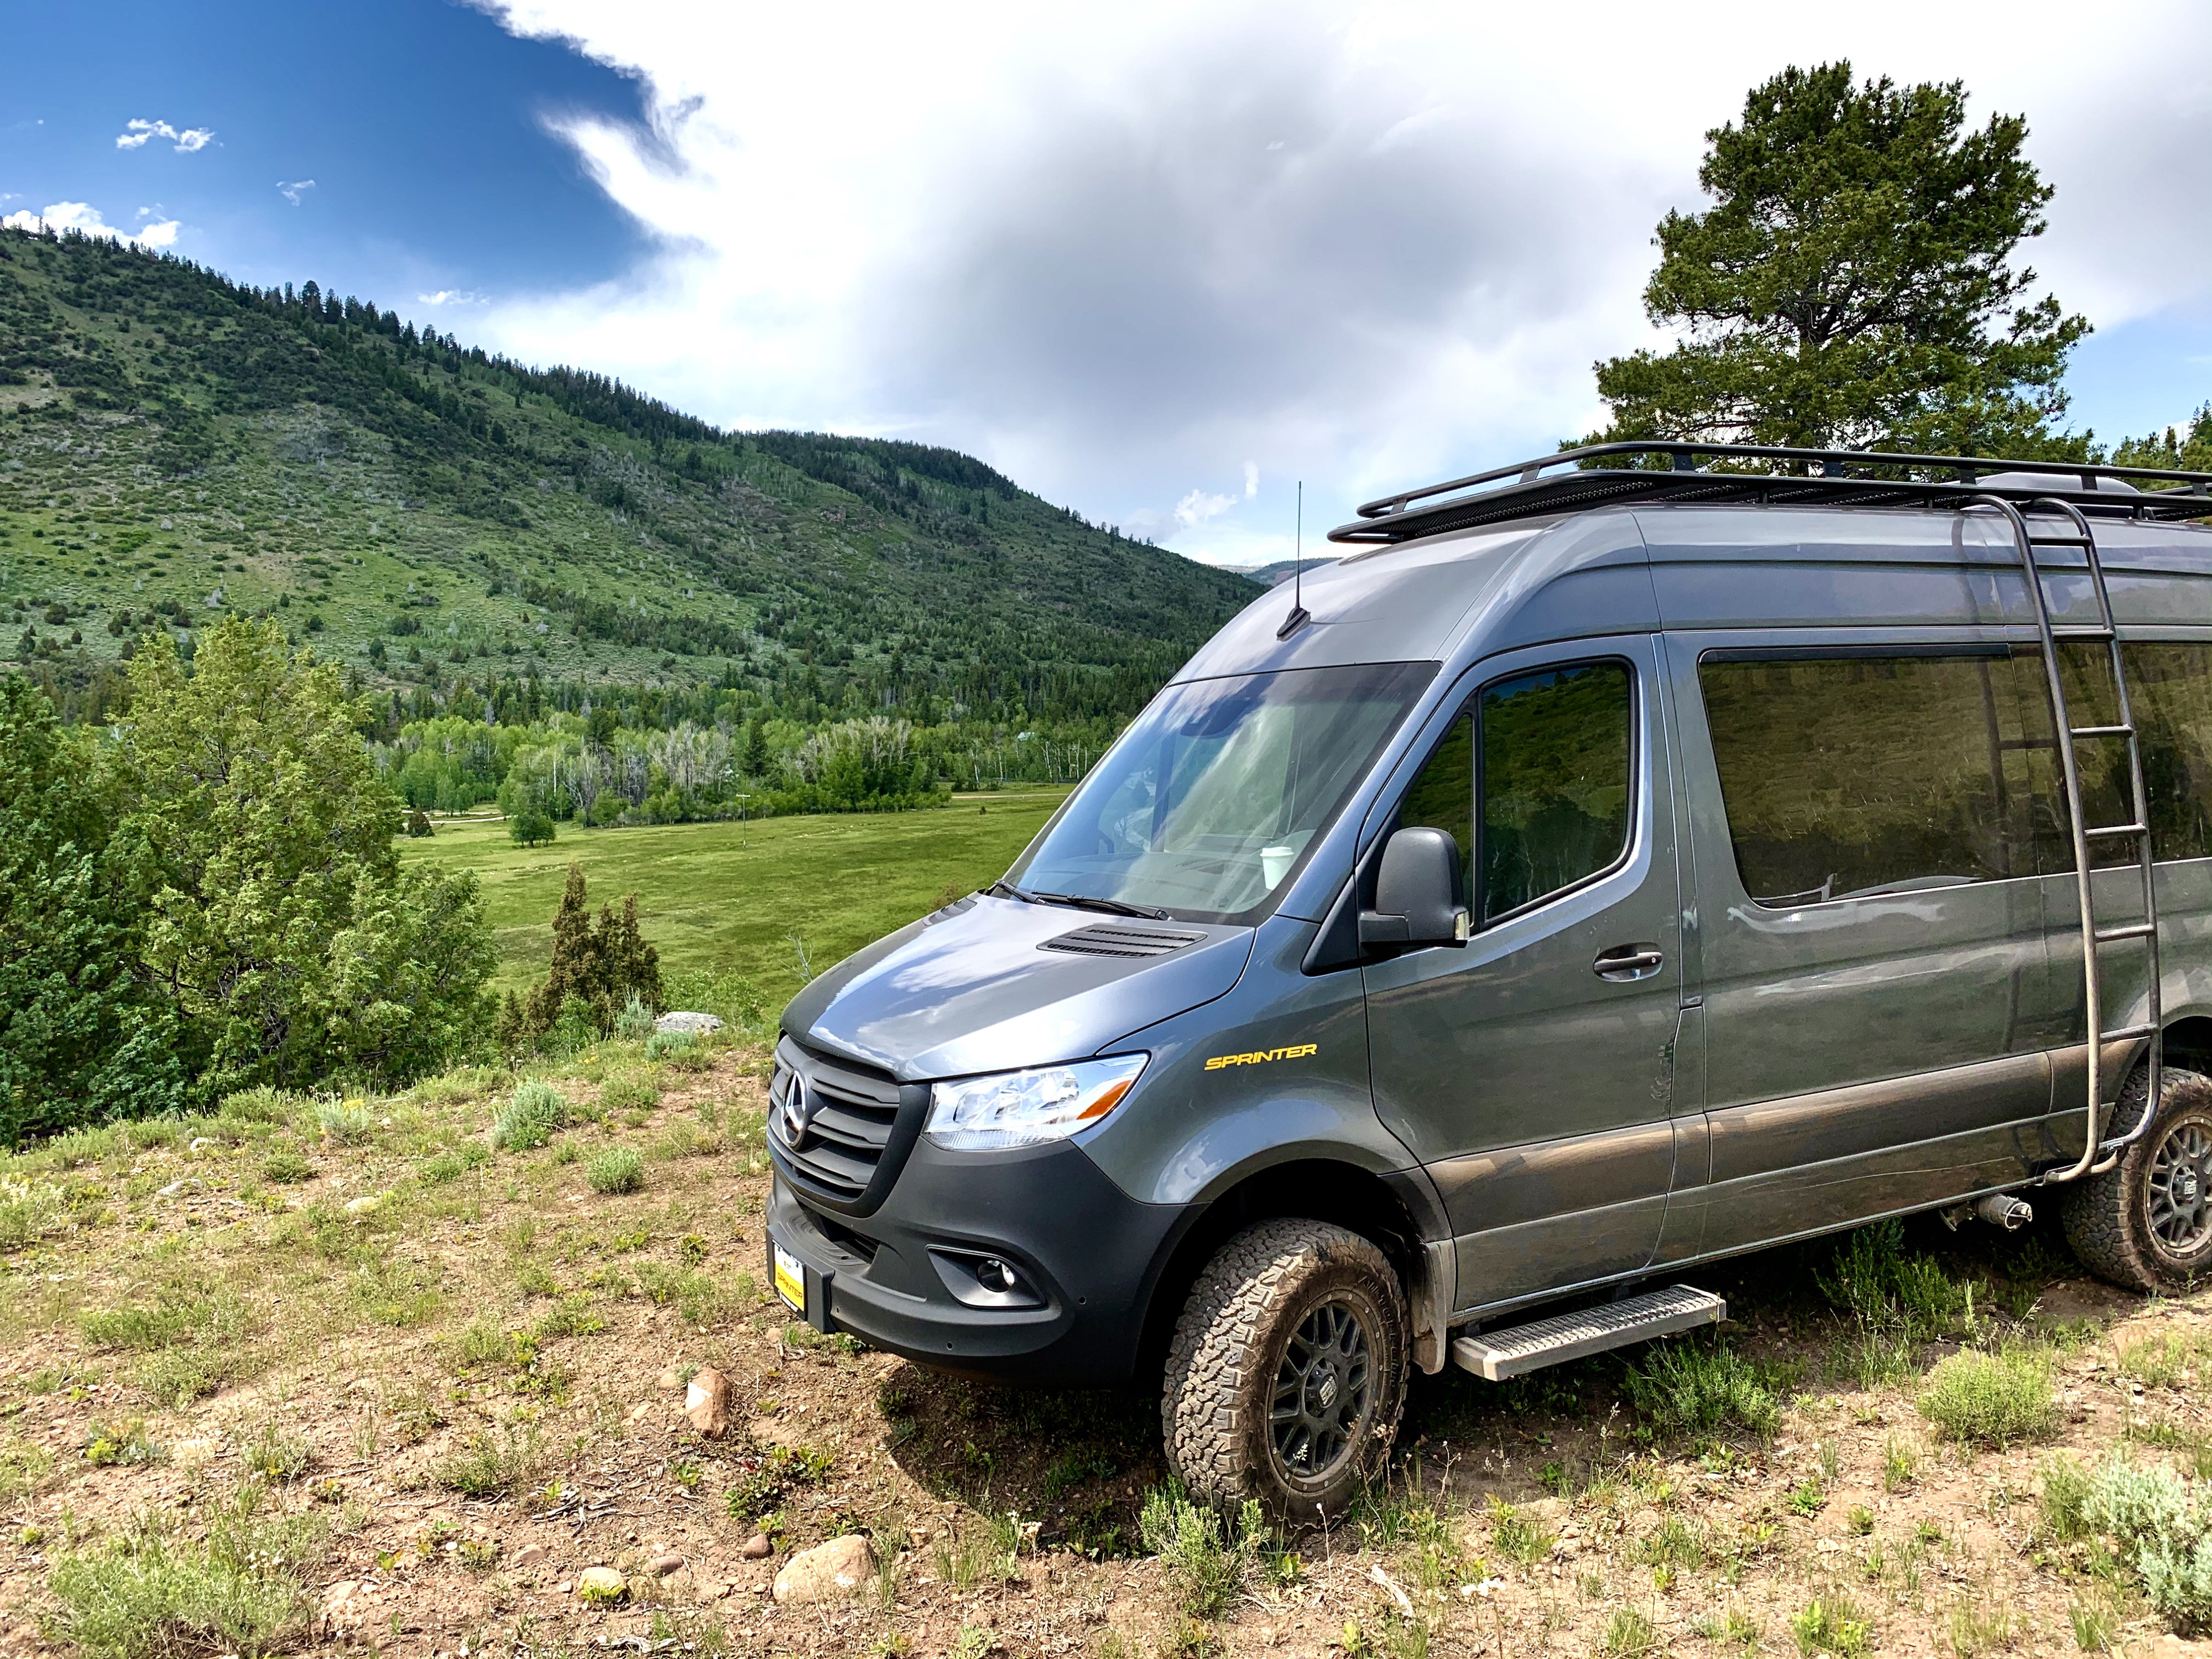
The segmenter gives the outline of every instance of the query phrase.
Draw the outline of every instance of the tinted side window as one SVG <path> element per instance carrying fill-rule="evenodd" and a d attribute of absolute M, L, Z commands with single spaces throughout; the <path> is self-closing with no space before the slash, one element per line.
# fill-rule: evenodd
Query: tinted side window
<path fill-rule="evenodd" d="M 2132 712 L 2137 726 L 2156 858 L 2161 860 L 2212 857 L 2212 645 L 2154 642 L 2123 645 Z M 2086 821 L 2092 824 L 2127 823 L 2134 815 L 2124 744 L 2115 740 L 2090 738 L 2076 742 Z M 2106 647 L 2062 647 L 2062 672 L 2072 717 L 2077 726 L 2117 720 L 2117 705 Z M 2064 819 L 2054 750 L 2049 769 L 2045 871 L 2070 870 L 2072 855 Z M 2132 862 L 2136 854 L 2133 841 L 2105 839 L 2092 845 L 2093 860 L 2102 866 Z M 2041 699 L 2044 726 L 2049 727 L 2047 692 Z"/>
<path fill-rule="evenodd" d="M 1963 656 L 1701 661 L 1700 679 L 1735 855 L 1747 891 L 1762 905 L 1809 903 L 1884 890 L 2005 878 L 2036 873 L 2030 733 L 2023 732 L 2021 674 L 2041 667 L 2003 656 Z"/>
<path fill-rule="evenodd" d="M 1441 829 L 1451 835 L 1461 850 L 1462 894 L 1471 894 L 1474 838 L 1474 723 L 1471 716 L 1464 714 L 1456 718 L 1407 793 L 1399 811 L 1399 826 L 1425 826 Z"/>
<path fill-rule="evenodd" d="M 1486 687 L 1479 699 L 1480 792 L 1479 920 L 1494 919 L 1598 873 L 1619 860 L 1627 847 L 1631 791 L 1632 695 L 1630 669 L 1620 662 L 1599 662 L 1540 672 Z"/>

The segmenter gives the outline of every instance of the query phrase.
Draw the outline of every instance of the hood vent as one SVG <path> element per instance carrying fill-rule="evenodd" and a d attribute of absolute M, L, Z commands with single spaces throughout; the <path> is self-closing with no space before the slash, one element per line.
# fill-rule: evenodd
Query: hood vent
<path fill-rule="evenodd" d="M 1171 930 L 1135 923 L 1103 922 L 1091 925 L 1042 942 L 1039 949 L 1087 956 L 1116 957 L 1151 957 L 1166 955 L 1205 939 L 1206 933 Z"/>

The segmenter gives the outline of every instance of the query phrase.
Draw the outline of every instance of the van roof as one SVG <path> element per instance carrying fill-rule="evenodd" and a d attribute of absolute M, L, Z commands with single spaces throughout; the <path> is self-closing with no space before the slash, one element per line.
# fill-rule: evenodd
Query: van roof
<path fill-rule="evenodd" d="M 1589 455 L 1710 456 L 1709 445 L 1597 446 L 1370 503 L 1373 515 L 1331 535 L 1354 544 L 1340 559 L 1304 570 L 1299 601 L 1308 614 L 1291 628 L 1292 585 L 1285 582 L 1246 608 L 1177 672 L 1176 679 L 1395 660 L 1464 661 L 1520 647 L 1662 629 L 1933 627 L 2025 630 L 2033 620 L 2011 528 L 2000 514 L 1960 512 L 1978 500 L 2071 501 L 2094 517 L 2118 621 L 2212 640 L 2212 528 L 2175 520 L 2212 516 L 2212 476 L 2071 465 L 2062 476 L 2047 463 L 1853 455 L 1850 464 L 1923 477 L 1577 465 Z M 2045 558 L 2055 621 L 2068 622 L 2087 599 L 2078 555 L 2055 549 Z M 1820 452 L 1757 450 L 1747 457 L 1732 447 L 1723 459 L 1821 460 Z"/>
<path fill-rule="evenodd" d="M 2212 473 L 2058 461 L 1924 455 L 1653 440 L 1585 446 L 1378 499 L 1359 507 L 1358 520 L 1328 532 L 1334 543 L 1393 544 L 1449 531 L 1598 507 L 1668 501 L 1714 504 L 1962 507 L 1991 495 L 2024 505 L 2039 499 L 2066 501 L 2094 515 L 2164 520 L 2212 517 Z"/>

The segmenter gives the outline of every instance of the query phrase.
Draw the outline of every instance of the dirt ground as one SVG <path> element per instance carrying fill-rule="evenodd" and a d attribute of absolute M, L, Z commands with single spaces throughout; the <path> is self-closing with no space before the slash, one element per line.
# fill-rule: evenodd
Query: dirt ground
<path fill-rule="evenodd" d="M 1651 1350 L 1605 1357 L 1499 1387 L 1457 1372 L 1416 1379 L 1390 1486 L 1334 1531 L 1268 1540 L 1208 1603 L 1176 1565 L 1146 1553 L 1139 1515 L 1162 1480 L 1156 1401 L 1127 1395 L 1007 1392 L 951 1381 L 790 1323 L 763 1281 L 763 1054 L 742 1047 L 649 1061 L 641 1046 L 610 1043 L 549 1074 L 578 1119 L 538 1148 L 494 1149 L 492 1127 L 516 1079 L 463 1073 L 390 1100 L 247 1099 L 221 1117 L 90 1133 L 0 1165 L 21 1220 L 0 1262 L 0 1654 L 65 1650 L 93 1630 L 80 1568 L 162 1538 L 185 1560 L 240 1514 L 292 1544 L 256 1546 L 247 1577 L 276 1595 L 275 1646 L 424 1656 L 626 1649 L 642 1652 L 958 1655 L 1887 1653 L 2148 1651 L 2166 1627 L 2089 1543 L 2055 1536 L 2037 1501 L 2049 1460 L 2131 1447 L 2142 1460 L 2212 1474 L 2199 1352 L 2212 1353 L 2205 1298 L 2147 1304 L 2082 1277 L 2046 1216 L 2021 1235 L 1913 1223 L 1898 1259 L 1936 1264 L 1929 1315 L 1840 1306 L 1834 1243 L 1765 1255 L 1694 1279 L 1729 1297 L 1734 1321 L 1718 1338 L 1674 1346 L 1740 1359 L 1751 1405 L 1691 1425 L 1638 1404 Z M 1944 1441 L 1916 1402 L 1946 1354 L 2006 1346 L 2033 1354 L 2052 1383 L 2055 1423 L 2001 1450 Z M 848 1534 L 868 1540 L 861 1582 L 823 1601 L 778 1599 L 771 1586 L 799 1552 Z M 685 1413 L 686 1385 L 702 1367 L 728 1378 L 732 1425 L 708 1438 Z M 120 1654 L 235 1650 L 187 1620 L 108 1647 Z M 590 1568 L 620 1575 L 606 1600 L 589 1595 Z"/>

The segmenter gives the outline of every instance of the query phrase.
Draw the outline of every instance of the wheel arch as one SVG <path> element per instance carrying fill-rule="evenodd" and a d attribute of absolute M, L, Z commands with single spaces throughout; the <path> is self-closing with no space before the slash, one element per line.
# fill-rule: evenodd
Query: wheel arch
<path fill-rule="evenodd" d="M 1228 1239 L 1255 1223 L 1287 1218 L 1305 1218 L 1344 1227 L 1369 1239 L 1385 1253 L 1406 1291 L 1414 1338 L 1414 1362 L 1428 1371 L 1441 1368 L 1444 1332 L 1425 1310 L 1440 1307 L 1448 1315 L 1454 1285 L 1449 1281 L 1450 1243 L 1435 1195 L 1419 1170 L 1382 1174 L 1352 1161 L 1307 1155 L 1236 1172 L 1220 1181 L 1195 1221 L 1179 1235 L 1153 1282 L 1140 1336 L 1139 1367 L 1153 1371 L 1163 1363 L 1176 1322 L 1198 1275 Z"/>
<path fill-rule="evenodd" d="M 2162 1053 L 2166 1064 L 2212 1075 L 2212 1014 L 2195 1012 L 2168 1022 L 2163 1029 Z"/>

